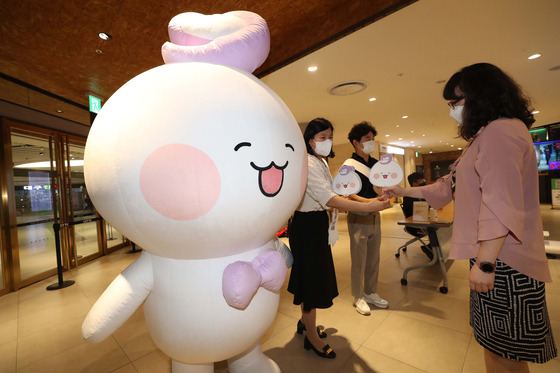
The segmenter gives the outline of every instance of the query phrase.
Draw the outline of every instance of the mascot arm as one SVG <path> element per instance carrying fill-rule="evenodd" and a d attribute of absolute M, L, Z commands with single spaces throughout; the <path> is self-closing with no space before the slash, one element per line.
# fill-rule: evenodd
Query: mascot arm
<path fill-rule="evenodd" d="M 244 309 L 248 306 L 252 298 L 260 286 L 272 291 L 279 291 L 285 279 L 287 271 L 286 261 L 282 255 L 278 251 L 271 249 L 267 249 L 250 262 L 240 261 L 235 262 L 227 266 L 224 271 L 222 281 L 222 291 L 228 305 L 235 308 Z"/>
<path fill-rule="evenodd" d="M 149 253 L 143 252 L 138 260 L 133 263 L 120 274 L 113 281 L 96 302 L 88 314 L 82 325 L 82 335 L 84 339 L 95 343 L 100 342 L 109 336 L 123 324 L 138 308 L 150 293 L 153 283 L 153 276 L 151 259 Z"/>

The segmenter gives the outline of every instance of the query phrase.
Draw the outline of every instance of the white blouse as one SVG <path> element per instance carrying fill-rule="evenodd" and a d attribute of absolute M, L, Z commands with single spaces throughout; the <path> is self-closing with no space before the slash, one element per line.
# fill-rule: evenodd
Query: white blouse
<path fill-rule="evenodd" d="M 332 184 L 332 177 L 325 159 L 320 160 L 314 155 L 307 154 L 308 160 L 308 177 L 305 195 L 297 209 L 298 211 L 305 212 L 326 210 L 330 208 L 326 205 L 328 201 L 338 194 L 333 191 Z"/>

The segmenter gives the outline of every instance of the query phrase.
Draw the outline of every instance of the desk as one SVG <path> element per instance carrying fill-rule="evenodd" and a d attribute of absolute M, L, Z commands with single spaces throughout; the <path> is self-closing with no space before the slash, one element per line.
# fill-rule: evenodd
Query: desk
<path fill-rule="evenodd" d="M 440 228 L 450 227 L 453 223 L 430 221 L 415 221 L 410 217 L 398 222 L 399 225 L 415 228 L 422 228 L 427 230 L 433 253 L 433 258 L 430 262 L 406 268 L 403 274 L 403 278 L 401 280 L 401 285 L 407 285 L 407 275 L 409 271 L 435 265 L 438 261 L 439 263 L 443 278 L 443 286 L 439 288 L 441 293 L 446 294 L 448 291 L 447 284 L 448 286 L 446 269 L 442 253 L 437 234 L 437 230 Z"/>

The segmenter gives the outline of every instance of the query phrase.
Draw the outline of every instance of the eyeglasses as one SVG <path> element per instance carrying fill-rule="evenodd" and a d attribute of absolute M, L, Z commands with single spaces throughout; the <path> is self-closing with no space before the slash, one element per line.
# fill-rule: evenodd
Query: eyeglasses
<path fill-rule="evenodd" d="M 448 102 L 448 105 L 451 109 L 455 109 L 455 105 L 460 101 L 464 99 L 464 97 L 459 97 L 458 99 Z"/>

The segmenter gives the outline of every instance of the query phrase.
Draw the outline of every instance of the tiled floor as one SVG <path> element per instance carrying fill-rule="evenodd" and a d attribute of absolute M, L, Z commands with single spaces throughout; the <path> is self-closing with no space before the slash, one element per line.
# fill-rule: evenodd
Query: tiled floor
<path fill-rule="evenodd" d="M 484 372 L 483 352 L 473 339 L 468 322 L 468 264 L 464 261 L 448 261 L 449 293 L 444 295 L 438 291 L 441 275 L 436 267 L 410 272 L 407 287 L 400 286 L 404 267 L 427 260 L 416 244 L 397 260 L 394 255 L 396 248 L 410 238 L 396 223 L 402 216 L 399 207 L 382 212 L 382 262 L 378 292 L 391 303 L 388 309 L 374 309 L 370 316 L 360 316 L 352 306 L 349 275 L 350 263 L 346 223 L 343 214 L 339 226 L 341 239 L 333 250 L 340 294 L 330 309 L 318 311 L 318 324 L 325 326 L 329 336 L 327 341 L 337 353 L 336 360 L 322 359 L 303 348 L 303 337 L 295 333 L 300 308 L 293 305 L 291 295 L 283 287 L 277 318 L 261 341 L 263 351 L 278 363 L 283 372 L 348 372 L 391 373 L 422 372 L 469 373 Z M 140 254 L 127 255 L 125 249 L 82 266 L 64 274 L 64 280 L 73 279 L 76 283 L 68 288 L 47 292 L 44 287 L 57 281 L 54 277 L 0 298 L 0 372 L 58 372 L 116 372 L 121 373 L 170 372 L 170 360 L 152 343 L 140 309 L 115 334 L 98 345 L 83 341 L 80 334 L 81 323 L 94 302 L 113 279 Z M 560 341 L 560 259 L 550 259 L 549 264 L 555 282 L 547 285 L 547 299 L 556 339 Z M 560 358 L 543 365 L 531 364 L 531 372 L 560 372 Z M 219 362 L 214 365 L 217 372 L 227 372 L 227 363 Z"/>

